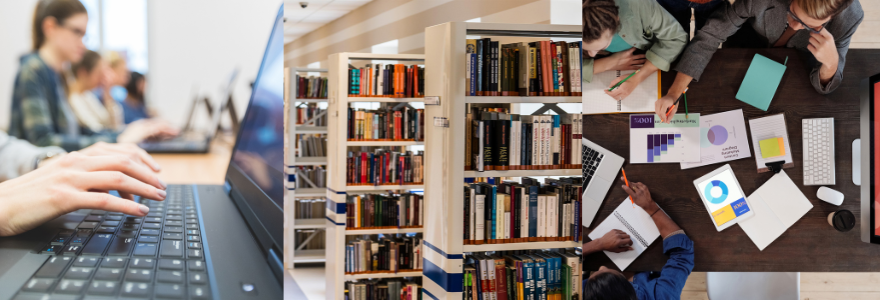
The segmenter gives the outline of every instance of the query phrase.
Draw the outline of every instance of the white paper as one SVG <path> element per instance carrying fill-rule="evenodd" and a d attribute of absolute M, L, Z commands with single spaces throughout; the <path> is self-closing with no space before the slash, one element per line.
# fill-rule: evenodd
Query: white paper
<path fill-rule="evenodd" d="M 584 82 L 582 97 L 582 110 L 583 114 L 629 113 L 638 112 L 655 112 L 655 100 L 659 99 L 658 72 L 653 73 L 634 89 L 630 95 L 621 101 L 618 101 L 604 92 L 612 86 L 611 83 L 619 77 L 625 78 L 635 71 L 621 71 L 613 70 L 593 75 L 593 80 L 589 83 Z"/>
<path fill-rule="evenodd" d="M 770 116 L 749 120 L 749 124 L 751 132 L 754 151 L 758 169 L 763 169 L 767 168 L 766 163 L 779 161 L 784 159 L 786 165 L 793 162 L 788 134 L 783 113 Z M 766 139 L 782 137 L 784 140 L 785 156 L 770 157 L 766 159 L 762 158 L 759 142 Z"/>
<path fill-rule="evenodd" d="M 785 172 L 783 171 L 774 176 L 747 198 L 755 213 L 753 217 L 738 223 L 760 250 L 764 250 L 769 244 L 780 236 L 790 227 L 805 215 L 813 206 L 810 202 Z"/>
<path fill-rule="evenodd" d="M 617 253 L 606 251 L 603 252 L 617 265 L 620 270 L 624 270 L 660 236 L 659 230 L 650 215 L 637 205 L 635 205 L 627 198 L 600 224 L 588 235 L 593 240 L 599 239 L 612 230 L 617 229 L 623 231 L 628 234 L 633 242 L 632 247 L 634 250 Z M 627 227 L 621 220 L 624 220 L 631 226 Z"/>
<path fill-rule="evenodd" d="M 701 149 L 699 162 L 681 162 L 681 169 L 686 169 L 739 159 L 751 157 L 751 153 L 742 111 L 741 109 L 740 109 L 709 115 L 701 116 L 700 127 L 700 145 Z"/>
<path fill-rule="evenodd" d="M 700 115 L 696 113 L 691 113 L 687 119 L 683 113 L 671 117 L 670 123 L 662 123 L 656 115 L 638 114 L 630 115 L 630 163 L 666 163 L 699 162 L 701 150 L 700 145 Z M 655 145 L 649 145 L 648 139 L 653 138 Z M 671 134 L 675 138 L 668 138 Z M 663 137 L 668 137 L 664 141 Z"/>

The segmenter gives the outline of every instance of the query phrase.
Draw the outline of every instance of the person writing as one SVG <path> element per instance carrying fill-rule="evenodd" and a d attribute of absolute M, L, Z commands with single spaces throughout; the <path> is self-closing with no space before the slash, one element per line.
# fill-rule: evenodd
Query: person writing
<path fill-rule="evenodd" d="M 687 43 L 687 35 L 678 22 L 654 0 L 583 0 L 583 48 L 585 52 L 583 70 L 583 82 L 590 83 L 594 74 L 615 70 L 640 70 L 618 87 L 605 93 L 619 101 L 624 99 L 631 94 L 633 90 L 649 76 L 658 70 L 668 71 L 672 62 L 676 59 Z M 626 77 L 621 77 L 614 81 L 608 88 L 612 87 Z M 636 50 L 645 51 L 645 54 L 635 54 Z"/>
<path fill-rule="evenodd" d="M 651 216 L 663 239 L 663 251 L 670 258 L 660 272 L 643 272 L 627 275 L 619 271 L 602 266 L 598 271 L 593 272 L 583 283 L 583 299 L 629 299 L 633 300 L 674 299 L 679 299 L 687 279 L 694 267 L 694 250 L 693 243 L 684 232 L 652 199 L 648 187 L 642 183 L 636 182 L 631 182 L 631 188 L 624 185 L 622 187 L 636 204 Z M 583 245 L 583 256 L 601 251 L 622 252 L 632 250 L 632 241 L 627 234 L 619 230 L 612 230 L 599 239 L 588 242 Z"/>
<path fill-rule="evenodd" d="M 99 142 L 78 152 L 67 153 L 59 147 L 37 147 L 25 141 L 13 138 L 0 130 L 0 191 L 0 236 L 10 236 L 22 233 L 69 212 L 81 209 L 97 209 L 123 213 L 135 216 L 145 216 L 149 211 L 148 207 L 131 201 L 135 195 L 154 200 L 165 200 L 167 186 L 156 174 L 160 169 L 159 165 L 143 150 L 132 144 L 110 144 Z M 107 194 L 107 190 L 117 190 L 122 198 Z"/>
<path fill-rule="evenodd" d="M 846 54 L 852 37 L 864 17 L 860 3 L 856 0 L 738 0 L 732 4 L 726 3 L 722 4 L 688 45 L 675 69 L 678 73 L 667 94 L 655 103 L 656 113 L 662 121 L 667 122 L 665 117 L 675 101 L 689 85 L 691 81 L 698 81 L 703 71 L 720 44 L 739 31 L 748 32 L 751 37 L 738 37 L 737 40 L 749 41 L 748 47 L 794 48 L 810 54 L 810 81 L 815 90 L 822 95 L 833 92 L 841 83 Z M 674 115 L 679 106 L 675 106 L 669 115 Z M 723 47 L 734 47 L 733 43 L 725 43 Z"/>

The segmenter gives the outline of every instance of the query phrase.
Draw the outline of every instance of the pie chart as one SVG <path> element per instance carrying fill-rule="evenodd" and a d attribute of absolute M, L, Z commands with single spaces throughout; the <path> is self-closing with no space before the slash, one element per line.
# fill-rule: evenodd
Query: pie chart
<path fill-rule="evenodd" d="M 719 125 L 715 125 L 710 128 L 707 133 L 707 140 L 712 144 L 718 146 L 723 145 L 727 141 L 728 137 L 728 131 L 723 126 Z"/>
<path fill-rule="evenodd" d="M 722 181 L 718 180 L 712 180 L 706 187 L 704 193 L 705 196 L 709 202 L 715 204 L 719 204 L 723 202 L 727 198 L 728 194 L 728 187 Z M 720 195 L 714 196 L 713 192 L 716 188 L 720 190 Z"/>

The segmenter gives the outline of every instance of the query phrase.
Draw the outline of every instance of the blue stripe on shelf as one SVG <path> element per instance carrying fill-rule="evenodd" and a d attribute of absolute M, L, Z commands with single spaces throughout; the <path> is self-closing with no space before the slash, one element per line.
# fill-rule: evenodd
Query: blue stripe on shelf
<path fill-rule="evenodd" d="M 327 201 L 326 199 L 326 208 L 331 210 L 332 211 L 336 214 L 345 214 L 346 212 L 346 204 L 344 203 L 337 203 L 333 201 L 328 199 Z"/>
<path fill-rule="evenodd" d="M 324 217 L 332 223 L 338 226 L 343 226 L 346 224 L 344 223 L 337 223 L 332 219 L 328 216 L 326 216 Z"/>
<path fill-rule="evenodd" d="M 448 254 L 444 252 L 444 251 L 424 240 L 423 239 L 423 244 L 430 249 L 442 255 L 448 259 L 463 259 L 463 255 L 461 254 Z"/>
<path fill-rule="evenodd" d="M 346 194 L 346 192 L 342 191 L 343 192 L 336 191 L 328 187 L 327 190 L 333 193 L 338 194 Z"/>
<path fill-rule="evenodd" d="M 422 290 L 424 293 L 426 295 L 432 299 L 437 300 L 439 300 L 439 298 L 438 298 L 429 292 L 427 289 L 423 288 Z"/>
<path fill-rule="evenodd" d="M 288 182 L 294 182 L 296 181 L 295 176 L 295 174 L 289 174 L 287 175 L 288 177 Z"/>
<path fill-rule="evenodd" d="M 424 258 L 423 259 L 423 274 L 436 283 L 447 292 L 463 292 L 463 273 L 448 273 L 443 269 Z"/>

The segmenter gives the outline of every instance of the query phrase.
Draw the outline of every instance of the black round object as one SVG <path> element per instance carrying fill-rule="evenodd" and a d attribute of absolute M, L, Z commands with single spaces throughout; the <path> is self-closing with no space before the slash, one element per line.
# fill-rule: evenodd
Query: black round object
<path fill-rule="evenodd" d="M 834 215 L 832 221 L 833 225 L 835 229 L 841 232 L 846 232 L 854 228 L 855 222 L 856 220 L 854 216 L 851 211 L 847 210 L 838 210 Z"/>

